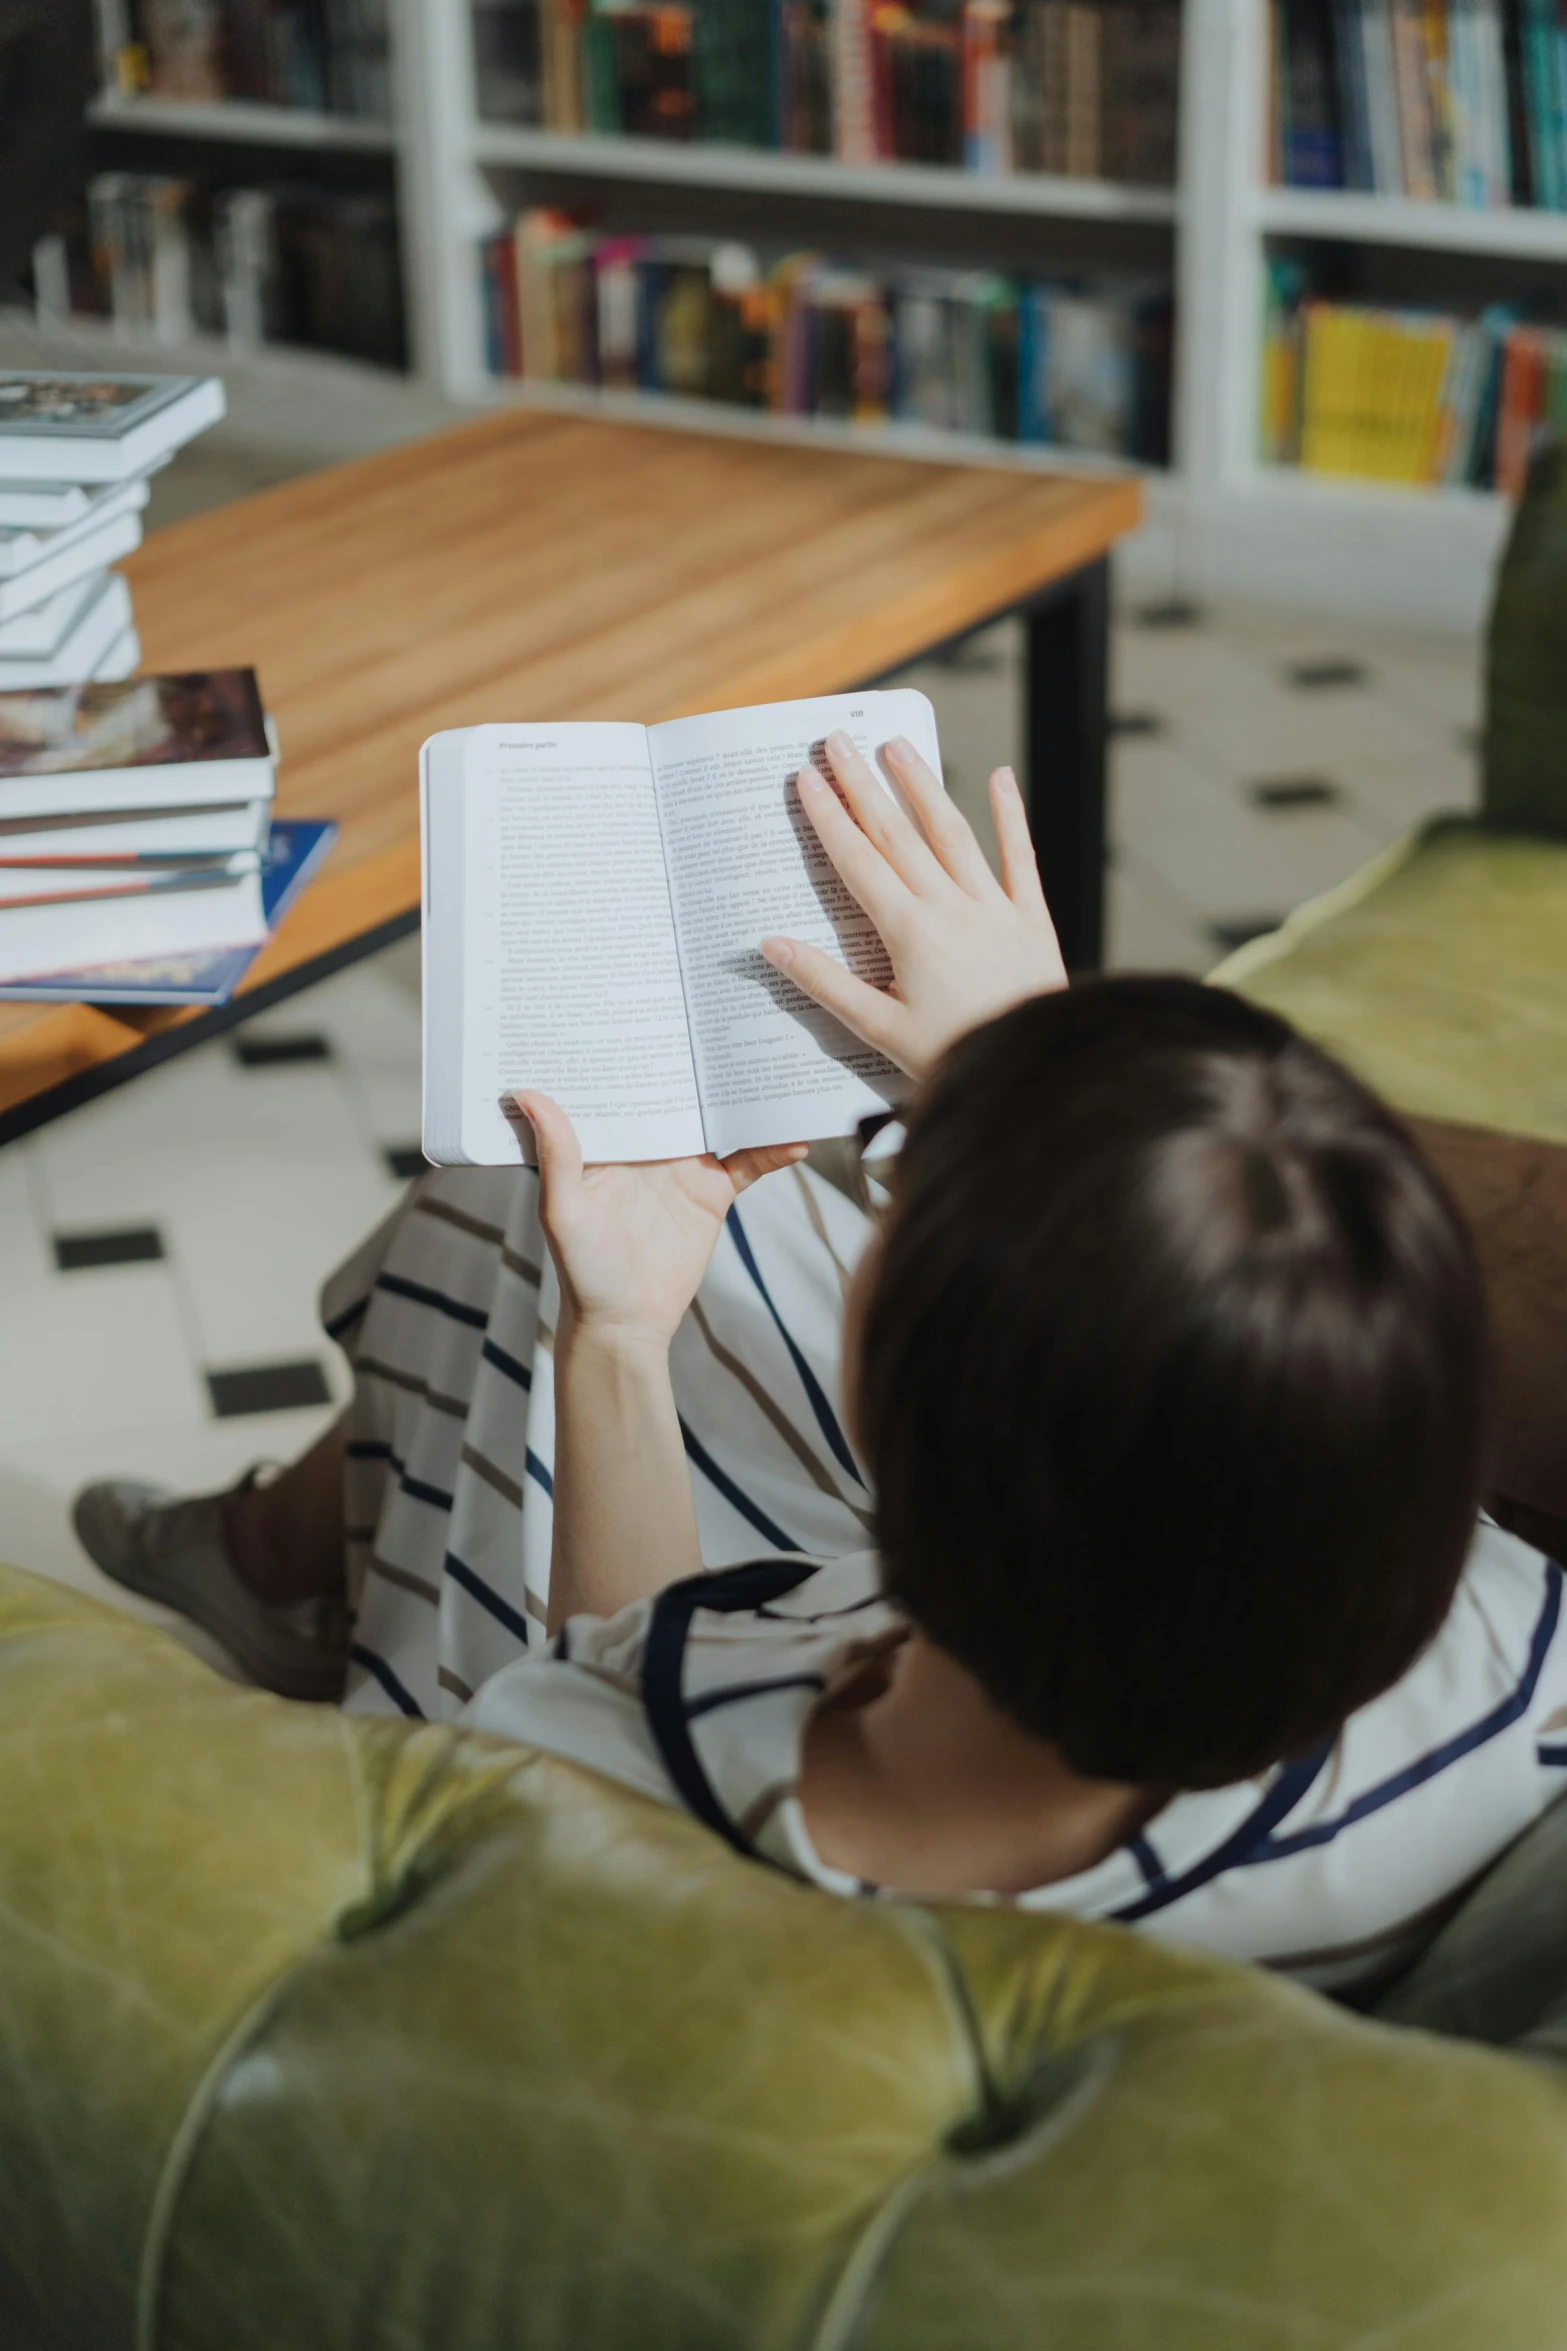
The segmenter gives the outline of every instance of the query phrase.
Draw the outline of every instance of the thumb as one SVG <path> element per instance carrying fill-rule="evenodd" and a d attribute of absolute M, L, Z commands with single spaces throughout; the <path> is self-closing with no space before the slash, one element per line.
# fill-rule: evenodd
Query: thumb
<path fill-rule="evenodd" d="M 583 1172 L 582 1152 L 573 1125 L 562 1109 L 548 1095 L 518 1090 L 512 1100 L 533 1128 L 538 1157 L 541 1192 L 541 1213 L 546 1221 L 580 1188 Z"/>

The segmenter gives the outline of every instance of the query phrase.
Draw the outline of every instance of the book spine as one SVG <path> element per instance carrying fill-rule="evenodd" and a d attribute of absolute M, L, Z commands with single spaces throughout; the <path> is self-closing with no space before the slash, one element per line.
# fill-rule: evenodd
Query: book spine
<path fill-rule="evenodd" d="M 1340 141 L 1344 186 L 1368 193 L 1375 188 L 1365 81 L 1365 60 L 1358 0 L 1334 0 L 1333 19 L 1335 82 L 1340 102 Z"/>
<path fill-rule="evenodd" d="M 868 0 L 831 0 L 830 22 L 834 153 L 845 163 L 862 164 L 877 160 L 876 130 Z"/>
<path fill-rule="evenodd" d="M 1483 193 L 1479 201 L 1487 207 L 1505 206 L 1510 200 L 1512 177 L 1504 48 L 1499 0 L 1475 0 L 1474 25 L 1483 126 Z"/>
<path fill-rule="evenodd" d="M 1395 195 L 1404 193 L 1390 5 L 1390 0 L 1361 0 L 1360 15 L 1374 185 L 1376 194 Z"/>
<path fill-rule="evenodd" d="M 1432 163 L 1432 139 L 1427 98 L 1424 47 L 1417 0 L 1391 0 L 1391 22 L 1400 149 L 1400 166 L 1405 194 L 1420 200 L 1433 200 L 1437 192 Z"/>
<path fill-rule="evenodd" d="M 1066 149 L 1063 166 L 1068 177 L 1090 179 L 1101 177 L 1101 89 L 1102 11 L 1094 0 L 1066 0 Z"/>
<path fill-rule="evenodd" d="M 1504 496 L 1515 499 L 1523 494 L 1539 415 L 1542 368 L 1542 338 L 1538 329 L 1516 326 L 1507 336 L 1504 352 L 1496 435 L 1495 486 Z"/>
<path fill-rule="evenodd" d="M 1451 116 L 1448 83 L 1447 0 L 1419 0 L 1421 36 L 1432 147 L 1431 163 L 1436 195 L 1443 200 L 1451 200 L 1453 193 Z"/>
<path fill-rule="evenodd" d="M 965 0 L 963 19 L 964 162 L 971 171 L 1005 174 L 1014 168 L 1012 137 L 1012 62 L 1008 40 L 1011 11 L 1008 0 Z"/>

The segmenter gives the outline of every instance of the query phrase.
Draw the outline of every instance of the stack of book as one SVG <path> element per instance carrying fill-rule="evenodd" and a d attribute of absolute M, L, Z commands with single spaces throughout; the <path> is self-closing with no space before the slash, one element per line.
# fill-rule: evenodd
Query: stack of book
<path fill-rule="evenodd" d="M 0 996 L 27 1000 L 218 1001 L 232 991 L 279 913 L 328 846 L 334 827 L 271 822 L 277 749 L 251 670 L 228 670 L 0 695 Z"/>
<path fill-rule="evenodd" d="M 1482 207 L 1518 205 L 1567 210 L 1567 85 L 1563 79 L 1563 23 L 1556 0 L 1271 0 L 1272 178 L 1282 185 L 1347 189 Z"/>
<path fill-rule="evenodd" d="M 211 102 L 231 100 L 385 120 L 390 114 L 389 41 L 385 0 L 96 0 L 106 82 L 126 96 L 140 93 Z"/>
<path fill-rule="evenodd" d="M 932 268 L 872 269 L 798 251 L 765 265 L 749 247 L 689 238 L 607 237 L 565 213 L 535 209 L 483 247 L 491 367 L 497 375 L 703 399 L 872 426 L 900 422 L 943 431 L 1078 449 L 1154 463 L 1167 462 L 1172 303 L 1168 289 L 1136 280 L 1026 284 L 994 273 Z"/>
<path fill-rule="evenodd" d="M 474 12 L 481 106 L 488 116 L 554 130 L 722 141 L 795 152 L 834 154 L 849 163 L 914 160 L 993 172 L 1020 170 L 1169 186 L 1175 179 L 1180 0 L 628 0 L 477 0 Z"/>
<path fill-rule="evenodd" d="M 1524 322 L 1506 308 L 1493 307 L 1477 319 L 1312 299 L 1295 265 L 1276 262 L 1271 269 L 1263 371 L 1262 456 L 1269 462 L 1325 473 L 1416 485 L 1494 489 L 1515 497 L 1523 486 L 1531 452 L 1543 428 L 1567 421 L 1567 331 Z"/>
<path fill-rule="evenodd" d="M 129 337 L 178 346 L 196 333 L 224 335 L 235 349 L 281 344 L 326 350 L 397 369 L 407 361 L 397 210 L 389 195 L 324 188 L 304 182 L 213 188 L 198 179 L 114 170 L 95 175 L 74 220 L 38 243 L 33 262 L 38 311 L 46 318 L 106 318 Z"/>
<path fill-rule="evenodd" d="M 110 568 L 140 543 L 149 476 L 179 447 L 224 413 L 223 386 L 217 379 L 29 373 L 0 373 L 0 691 L 128 677 L 141 660 L 127 582 Z"/>

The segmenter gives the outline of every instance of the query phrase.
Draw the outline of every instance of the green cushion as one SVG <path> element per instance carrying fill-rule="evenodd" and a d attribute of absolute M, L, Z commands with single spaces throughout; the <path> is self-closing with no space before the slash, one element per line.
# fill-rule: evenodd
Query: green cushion
<path fill-rule="evenodd" d="M 738 1859 L 696 1824 L 563 1763 L 447 1730 L 352 1719 L 235 1690 L 147 1628 L 12 1571 L 0 1571 L 0 2201 L 0 2343 L 39 2351 L 741 2351 L 1361 2351 L 1372 2342 L 1438 2351 L 1532 2351 L 1567 2343 L 1567 2078 L 1494 2052 L 1357 2020 L 1284 1983 L 1122 1931 L 981 1908 L 845 1903 Z"/>
<path fill-rule="evenodd" d="M 1441 820 L 1402 842 L 1346 884 L 1301 908 L 1278 930 L 1238 950 L 1209 976 L 1280 1013 L 1343 1059 L 1402 1112 L 1567 1143 L 1567 843 L 1489 831 L 1459 820 Z"/>

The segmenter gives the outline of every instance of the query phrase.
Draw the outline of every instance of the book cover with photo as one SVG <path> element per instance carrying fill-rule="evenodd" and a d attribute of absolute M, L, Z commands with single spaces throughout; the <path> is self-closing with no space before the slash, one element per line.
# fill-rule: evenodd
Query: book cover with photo
<path fill-rule="evenodd" d="M 268 760 L 271 755 L 258 687 L 251 669 L 191 673 L 16 692 L 0 697 L 0 779 L 182 765 L 211 761 Z"/>

